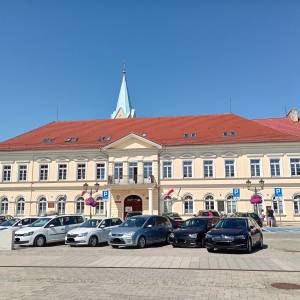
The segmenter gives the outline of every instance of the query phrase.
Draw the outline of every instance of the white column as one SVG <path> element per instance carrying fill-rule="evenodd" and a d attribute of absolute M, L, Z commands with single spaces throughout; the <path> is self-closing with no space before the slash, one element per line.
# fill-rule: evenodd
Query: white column
<path fill-rule="evenodd" d="M 148 200 L 149 214 L 152 215 L 153 213 L 153 190 L 154 189 L 150 188 L 148 190 Z"/>

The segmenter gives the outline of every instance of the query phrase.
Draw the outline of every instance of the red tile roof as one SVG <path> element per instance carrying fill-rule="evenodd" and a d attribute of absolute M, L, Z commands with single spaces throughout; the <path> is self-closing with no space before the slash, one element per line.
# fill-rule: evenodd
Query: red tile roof
<path fill-rule="evenodd" d="M 287 117 L 283 118 L 274 118 L 264 119 L 260 119 L 254 120 L 260 124 L 267 126 L 271 128 L 279 131 L 286 134 L 295 135 L 299 137 L 300 137 L 300 122 L 294 122 Z"/>
<path fill-rule="evenodd" d="M 147 134 L 145 138 L 164 146 L 197 145 L 222 144 L 262 142 L 278 142 L 282 141 L 289 142 L 299 142 L 300 138 L 298 130 L 289 130 L 286 132 L 267 126 L 261 120 L 250 120 L 234 114 L 217 114 L 215 115 L 205 115 L 166 117 L 123 119 L 117 119 L 77 121 L 53 122 L 34 130 L 0 143 L 0 151 L 40 150 L 63 149 L 96 149 L 107 145 L 131 133 L 142 136 L 143 132 Z M 74 137 L 79 139 L 75 143 L 65 142 L 65 138 Z M 194 138 L 184 138 L 184 133 L 190 134 L 195 132 L 198 135 Z M 224 137 L 224 131 L 234 131 L 237 135 Z M 99 137 L 105 137 L 111 137 L 110 141 L 99 141 Z M 43 141 L 46 138 L 53 139 L 53 142 L 47 143 Z"/>

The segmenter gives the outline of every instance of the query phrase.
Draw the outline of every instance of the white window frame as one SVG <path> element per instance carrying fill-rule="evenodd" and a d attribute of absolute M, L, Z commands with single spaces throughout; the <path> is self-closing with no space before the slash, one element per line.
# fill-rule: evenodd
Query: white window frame
<path fill-rule="evenodd" d="M 183 198 L 183 214 L 186 215 L 192 215 L 194 212 L 194 197 L 193 199 L 192 195 L 185 195 Z M 188 209 L 187 213 L 185 209 L 185 203 L 188 202 L 192 202 L 192 211 L 190 212 L 188 207 Z"/>
<path fill-rule="evenodd" d="M 40 216 L 41 216 L 47 213 L 48 206 L 48 202 L 46 197 L 43 196 L 39 198 L 37 204 L 37 215 Z M 42 210 L 40 210 L 40 207 L 42 207 Z M 45 210 L 43 206 L 45 205 Z M 46 200 L 44 201 L 41 200 Z"/>
<path fill-rule="evenodd" d="M 2 182 L 11 182 L 12 180 L 12 169 L 13 169 L 11 164 L 4 164 L 2 167 Z M 10 180 L 6 180 L 4 175 L 5 171 L 5 167 L 10 167 L 9 174 L 10 174 L 9 179 Z"/>
<path fill-rule="evenodd" d="M 215 173 L 214 160 L 212 159 L 204 159 L 203 162 L 203 178 L 208 179 L 213 178 L 215 177 Z M 212 176 L 205 176 L 205 162 L 208 161 L 212 162 L 211 166 L 212 168 Z"/>
<path fill-rule="evenodd" d="M 27 182 L 28 180 L 28 164 L 19 164 L 18 167 L 18 182 Z M 25 179 L 20 179 L 21 172 L 20 168 L 21 170 L 21 167 L 26 167 L 25 171 L 26 177 L 25 175 Z"/>
<path fill-rule="evenodd" d="M 255 178 L 263 177 L 262 166 L 262 159 L 260 158 L 252 158 L 249 160 L 250 172 L 250 177 Z M 259 162 L 259 168 L 260 174 L 258 175 L 254 175 L 253 177 L 251 170 L 251 161 L 253 160 L 258 160 Z"/>
<path fill-rule="evenodd" d="M 0 214 L 2 215 L 6 215 L 8 214 L 9 206 L 9 202 L 8 198 L 4 196 L 4 198 L 3 196 L 0 200 Z M 4 209 L 1 208 L 3 208 L 4 206 Z M 5 206 L 4 205 L 5 203 Z"/>
<path fill-rule="evenodd" d="M 172 202 L 172 198 L 169 196 L 165 196 L 163 199 L 163 212 L 165 213 L 172 212 L 173 203 Z"/>
<path fill-rule="evenodd" d="M 298 164 L 300 165 L 300 158 L 292 157 L 290 159 L 290 171 L 291 177 L 296 177 L 300 176 L 300 173 L 299 175 L 297 174 L 293 175 L 292 172 L 292 165 L 291 161 L 292 159 L 296 159 L 299 160 Z M 297 167 L 296 169 L 296 174 L 297 172 Z"/>
<path fill-rule="evenodd" d="M 186 159 L 182 160 L 182 178 L 185 179 L 193 178 L 194 174 L 194 163 L 192 159 Z M 184 174 L 184 163 L 187 162 L 191 162 L 191 176 L 190 176 L 185 177 Z"/>
<path fill-rule="evenodd" d="M 76 166 L 76 180 L 79 181 L 85 181 L 87 177 L 87 163 L 85 162 L 78 162 Z M 84 165 L 84 168 L 82 169 L 81 170 L 85 170 L 84 171 L 84 177 L 80 178 L 79 177 L 79 165 Z M 83 173 L 82 171 L 81 171 L 81 176 Z"/>
<path fill-rule="evenodd" d="M 293 199 L 293 205 L 294 215 L 298 215 L 296 216 L 300 215 L 300 194 L 298 194 L 294 196 Z M 295 203 L 297 203 L 298 208 L 298 212 L 296 212 L 295 207 Z"/>
<path fill-rule="evenodd" d="M 77 198 L 75 202 L 75 214 L 84 214 L 85 208 L 85 202 L 83 197 L 81 196 Z M 78 204 L 79 204 L 79 202 L 84 204 L 82 205 L 80 205 L 80 213 L 77 209 L 77 204 Z M 81 199 L 82 199 L 82 201 L 78 201 Z M 82 208 L 83 206 L 83 210 Z"/>
<path fill-rule="evenodd" d="M 97 206 L 95 208 L 95 215 L 100 216 L 102 216 L 106 214 L 106 201 L 103 200 L 101 196 L 97 196 L 99 197 L 96 197 Z M 100 208 L 102 203 L 103 207 L 103 210 L 99 209 L 99 211 L 97 211 L 98 209 L 98 205 Z"/>
<path fill-rule="evenodd" d="M 40 165 L 39 163 L 39 181 L 43 181 L 41 182 L 48 181 L 49 179 L 49 171 L 50 167 L 49 169 L 49 164 L 45 163 L 41 163 Z M 41 170 L 42 166 L 47 166 L 47 178 L 45 179 L 41 179 Z"/>
<path fill-rule="evenodd" d="M 153 162 L 151 161 L 144 161 L 143 164 L 143 178 L 146 179 L 153 175 Z M 151 168 L 149 165 L 147 169 L 148 171 L 146 172 L 149 172 L 150 169 L 151 171 L 150 173 L 152 174 L 148 174 L 146 177 L 145 170 L 145 164 L 151 164 Z"/>
<path fill-rule="evenodd" d="M 66 210 L 66 205 L 67 201 L 65 196 L 61 196 L 59 197 L 58 197 L 56 205 L 57 207 L 57 214 L 60 215 L 64 215 Z M 63 208 L 64 208 L 62 211 L 60 205 L 63 204 Z"/>
<path fill-rule="evenodd" d="M 124 177 L 124 162 L 122 161 L 116 161 L 115 163 L 114 161 L 113 170 L 113 175 L 115 180 L 122 180 Z M 120 164 L 121 165 L 117 167 L 117 169 L 116 167 L 116 164 Z M 120 174 L 120 168 L 122 171 L 121 177 Z M 116 168 L 118 171 L 116 176 Z M 129 165 L 128 163 L 128 167 L 129 169 Z M 128 175 L 129 177 L 129 174 Z"/>
<path fill-rule="evenodd" d="M 16 203 L 16 216 L 21 216 L 25 215 L 25 206 L 26 202 L 24 197 L 20 196 L 22 197 L 18 197 Z M 19 202 L 22 202 L 23 203 L 21 212 L 18 211 L 18 206 Z"/>
<path fill-rule="evenodd" d="M 163 160 L 162 163 L 161 175 L 161 179 L 172 179 L 173 177 L 173 161 L 171 160 Z M 170 173 L 171 176 L 169 177 L 164 177 L 164 164 L 165 162 L 170 163 L 171 172 Z"/>
<path fill-rule="evenodd" d="M 225 177 L 226 178 L 235 178 L 236 176 L 236 166 L 235 159 L 228 158 L 224 160 Z M 231 176 L 226 176 L 226 162 L 229 161 L 233 161 L 233 171 L 234 175 L 233 176 L 229 175 Z"/>
<path fill-rule="evenodd" d="M 228 195 L 225 200 L 226 206 L 226 212 L 230 214 L 232 214 L 238 212 L 238 200 L 235 200 L 233 196 L 234 195 Z M 233 207 L 235 207 L 235 211 L 234 212 Z M 227 208 L 231 207 L 230 208 L 230 209 Z"/>
<path fill-rule="evenodd" d="M 285 207 L 284 200 L 283 198 L 279 199 L 276 199 L 274 195 L 272 198 L 272 208 L 274 212 L 275 215 L 278 216 L 280 215 L 278 214 L 282 215 L 285 215 Z M 278 203 L 277 204 L 277 208 L 278 206 L 280 210 L 280 204 L 279 204 L 281 201 L 282 205 L 282 212 L 279 213 L 279 210 L 276 211 L 274 206 L 274 202 Z"/>
<path fill-rule="evenodd" d="M 68 175 L 68 163 L 64 162 L 59 162 L 57 165 L 57 180 L 60 181 L 67 181 Z M 60 166 L 62 165 L 66 165 L 66 169 L 65 167 L 66 173 L 66 178 L 61 179 L 59 178 L 60 172 Z"/>
<path fill-rule="evenodd" d="M 269 159 L 270 176 L 271 177 L 281 177 L 282 175 L 281 160 L 280 158 L 273 157 Z M 279 162 L 279 175 L 272 175 L 271 162 L 273 160 L 278 160 Z"/>
<path fill-rule="evenodd" d="M 106 162 L 98 161 L 97 163 L 96 161 L 95 168 L 95 180 L 100 181 L 105 181 L 107 177 L 107 166 Z M 100 174 L 101 176 L 101 169 L 105 169 L 104 170 L 104 174 L 103 178 L 100 176 L 102 178 L 99 178 L 97 177 L 98 173 L 97 174 L 98 168 L 98 164 L 99 165 L 102 164 L 105 166 L 103 168 L 101 167 L 99 168 L 100 170 Z"/>
<path fill-rule="evenodd" d="M 206 195 L 204 198 L 204 209 L 207 210 L 215 210 L 216 203 L 213 195 Z M 213 208 L 211 208 L 211 204 L 213 204 Z M 208 205 L 209 208 L 207 208 L 207 203 Z"/>

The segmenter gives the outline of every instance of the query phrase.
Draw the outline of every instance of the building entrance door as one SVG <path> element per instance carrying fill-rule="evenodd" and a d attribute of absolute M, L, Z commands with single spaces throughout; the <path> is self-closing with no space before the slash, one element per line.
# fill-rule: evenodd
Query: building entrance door
<path fill-rule="evenodd" d="M 124 220 L 126 217 L 128 212 L 142 212 L 142 200 L 139 196 L 135 195 L 131 195 L 127 197 L 126 197 L 124 201 Z"/>

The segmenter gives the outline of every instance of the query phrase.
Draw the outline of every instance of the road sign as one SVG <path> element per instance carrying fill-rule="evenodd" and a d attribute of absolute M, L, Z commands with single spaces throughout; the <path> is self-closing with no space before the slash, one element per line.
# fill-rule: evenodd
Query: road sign
<path fill-rule="evenodd" d="M 102 193 L 102 199 L 104 200 L 108 200 L 109 198 L 109 191 L 107 190 L 103 190 Z"/>
<path fill-rule="evenodd" d="M 282 188 L 277 188 L 273 189 L 275 190 L 275 198 L 281 198 L 282 196 Z"/>
<path fill-rule="evenodd" d="M 238 188 L 234 188 L 233 191 L 233 198 L 236 200 L 240 198 L 240 189 Z"/>

